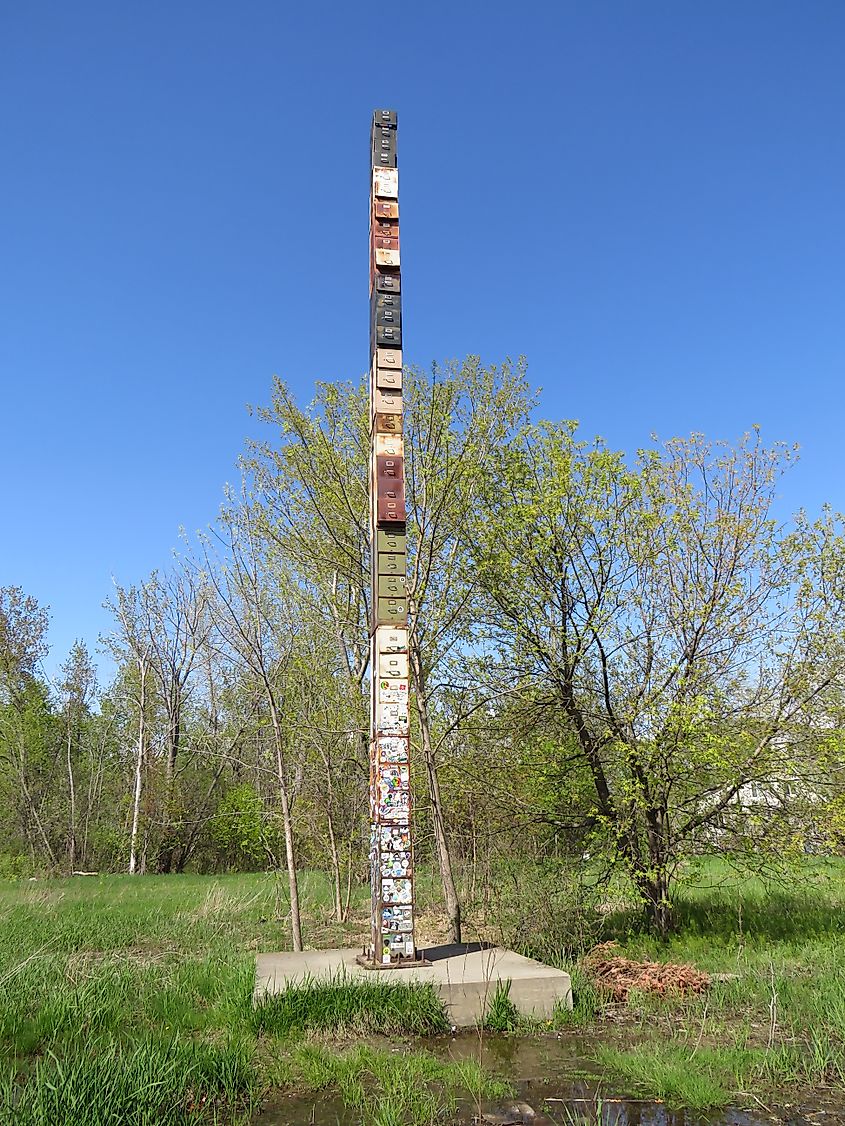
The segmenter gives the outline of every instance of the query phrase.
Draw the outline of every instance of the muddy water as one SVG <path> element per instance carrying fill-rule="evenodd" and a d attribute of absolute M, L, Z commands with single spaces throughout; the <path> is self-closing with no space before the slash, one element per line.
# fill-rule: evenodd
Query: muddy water
<path fill-rule="evenodd" d="M 468 1126 L 475 1122 L 498 1126 L 576 1126 L 580 1123 L 607 1126 L 809 1126 L 842 1126 L 845 1122 L 845 1106 L 799 1110 L 793 1107 L 735 1106 L 709 1112 L 669 1110 L 660 1102 L 630 1098 L 589 1061 L 590 1049 L 598 1040 L 579 1036 L 523 1038 L 485 1033 L 483 1037 L 473 1034 L 427 1039 L 412 1046 L 453 1061 L 479 1060 L 487 1071 L 513 1084 L 515 1096 L 500 1103 L 477 1103 L 468 1094 L 462 1101 L 457 1115 L 450 1119 L 449 1126 Z M 345 1108 L 341 1099 L 322 1094 L 305 1097 L 280 1098 L 257 1117 L 255 1126 L 364 1126 L 359 1113 Z"/>

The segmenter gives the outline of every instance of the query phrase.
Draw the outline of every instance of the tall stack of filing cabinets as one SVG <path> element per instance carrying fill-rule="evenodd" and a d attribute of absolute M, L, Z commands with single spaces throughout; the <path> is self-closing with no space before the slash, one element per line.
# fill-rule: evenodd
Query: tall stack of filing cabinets
<path fill-rule="evenodd" d="M 400 258 L 396 112 L 378 109 L 374 114 L 371 137 L 370 256 L 371 558 L 372 562 L 371 699 L 371 840 L 372 938 L 368 961 L 379 967 L 415 962 L 413 853 L 411 839 L 408 625 L 406 586 L 407 549 L 402 398 L 402 293 Z"/>

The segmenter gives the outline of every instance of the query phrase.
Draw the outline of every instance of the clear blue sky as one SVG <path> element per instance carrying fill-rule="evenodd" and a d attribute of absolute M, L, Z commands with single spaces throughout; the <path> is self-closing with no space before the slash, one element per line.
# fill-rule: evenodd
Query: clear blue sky
<path fill-rule="evenodd" d="M 307 401 L 316 379 L 356 377 L 367 366 L 367 145 L 371 109 L 386 104 L 399 110 L 406 359 L 418 364 L 478 351 L 487 361 L 525 353 L 549 416 L 579 418 L 585 431 L 632 450 L 654 431 L 665 437 L 695 429 L 731 440 L 757 422 L 767 438 L 800 442 L 803 460 L 783 487 L 783 506 L 844 505 L 842 386 L 845 355 L 845 7 L 839 2 L 607 2 L 497 4 L 69 3 L 4 3 L 0 20 L 0 372 L 3 413 L 0 584 L 19 583 L 52 608 L 55 664 L 78 635 L 95 644 L 112 575 L 131 583 L 167 561 L 180 524 L 194 530 L 212 520 L 250 425 L 244 404 L 265 402 L 277 372 Z"/>

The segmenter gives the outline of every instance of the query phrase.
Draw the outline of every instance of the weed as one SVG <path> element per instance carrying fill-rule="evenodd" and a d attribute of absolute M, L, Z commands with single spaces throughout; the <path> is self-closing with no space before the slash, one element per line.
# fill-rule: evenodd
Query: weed
<path fill-rule="evenodd" d="M 483 1027 L 490 1031 L 501 1032 L 512 1032 L 517 1030 L 521 1022 L 520 1014 L 510 997 L 511 982 L 499 980 L 489 1004 Z"/>
<path fill-rule="evenodd" d="M 660 1099 L 671 1105 L 702 1109 L 726 1104 L 730 1098 L 731 1085 L 726 1085 L 718 1067 L 714 1067 L 713 1054 L 708 1052 L 693 1055 L 690 1050 L 656 1042 L 650 1042 L 626 1051 L 604 1047 L 598 1050 L 597 1060 L 609 1070 L 625 1078 L 635 1090 Z"/>

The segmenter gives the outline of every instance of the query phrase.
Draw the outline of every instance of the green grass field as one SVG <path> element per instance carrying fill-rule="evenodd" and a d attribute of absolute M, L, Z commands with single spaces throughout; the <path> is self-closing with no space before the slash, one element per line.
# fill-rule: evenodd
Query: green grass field
<path fill-rule="evenodd" d="M 95 877 L 0 884 L 0 1122 L 86 1125 L 248 1121 L 265 1095 L 330 1090 L 367 1124 L 427 1123 L 446 1120 L 459 1090 L 492 1095 L 497 1085 L 473 1065 L 445 1063 L 426 1048 L 424 1035 L 442 1028 L 443 1015 L 427 990 L 389 990 L 382 986 L 299 992 L 256 1011 L 252 1003 L 255 952 L 287 946 L 285 884 L 270 874 L 211 877 Z M 689 879 L 678 900 L 679 933 L 665 946 L 643 931 L 634 912 L 605 913 L 602 937 L 616 937 L 627 956 L 693 962 L 709 972 L 732 976 L 692 1000 L 635 998 L 611 1024 L 578 963 L 578 944 L 564 934 L 538 933 L 535 951 L 570 968 L 576 987 L 576 1011 L 560 1017 L 558 1030 L 592 1031 L 597 1065 L 621 1090 L 691 1106 L 717 1105 L 749 1091 L 762 1098 L 784 1087 L 805 1091 L 845 1085 L 845 863 L 808 861 L 791 887 L 734 878 L 726 867 L 713 861 Z M 311 946 L 355 945 L 363 936 L 369 894 L 362 889 L 349 927 L 332 922 L 328 884 L 317 873 L 302 877 L 306 943 Z M 408 1051 L 391 1052 L 391 1043 L 417 1036 Z M 548 1030 L 522 1027 L 521 1033 L 538 1036 Z"/>

